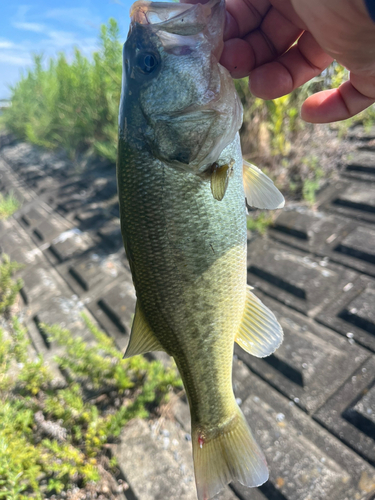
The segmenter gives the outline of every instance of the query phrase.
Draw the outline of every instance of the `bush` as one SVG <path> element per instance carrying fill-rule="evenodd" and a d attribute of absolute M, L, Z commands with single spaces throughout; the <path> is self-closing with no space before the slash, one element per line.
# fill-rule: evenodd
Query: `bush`
<path fill-rule="evenodd" d="M 3 120 L 7 128 L 22 139 L 47 148 L 64 148 L 72 158 L 78 153 L 89 150 L 115 161 L 117 136 L 117 118 L 121 87 L 122 60 L 118 26 L 115 20 L 111 19 L 107 26 L 103 25 L 101 29 L 99 51 L 93 54 L 93 60 L 86 59 L 77 48 L 73 60 L 70 64 L 62 52 L 56 60 L 50 59 L 48 67 L 44 69 L 41 56 L 35 54 L 33 68 L 29 70 L 11 90 L 11 106 L 4 110 Z"/>

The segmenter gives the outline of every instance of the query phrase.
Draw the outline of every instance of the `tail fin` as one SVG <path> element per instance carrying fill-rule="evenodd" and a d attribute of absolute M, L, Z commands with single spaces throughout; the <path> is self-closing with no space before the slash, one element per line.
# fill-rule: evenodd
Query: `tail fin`
<path fill-rule="evenodd" d="M 256 442 L 241 410 L 237 406 L 237 414 L 233 421 L 223 432 L 216 433 L 215 437 L 205 440 L 204 433 L 194 428 L 194 423 L 192 431 L 194 466 L 198 500 L 208 500 L 221 490 L 224 486 L 234 479 L 246 486 L 251 487 L 259 486 L 268 480 L 268 468 L 263 454 Z"/>

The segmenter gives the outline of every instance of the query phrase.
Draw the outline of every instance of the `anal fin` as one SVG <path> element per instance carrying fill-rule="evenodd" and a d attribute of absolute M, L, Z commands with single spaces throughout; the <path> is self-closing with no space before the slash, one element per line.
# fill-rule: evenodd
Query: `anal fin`
<path fill-rule="evenodd" d="M 247 286 L 246 302 L 245 309 L 240 327 L 235 338 L 235 342 L 247 352 L 252 355 L 258 357 L 265 357 L 273 353 L 280 345 L 283 339 L 283 331 L 274 314 L 251 292 L 251 288 Z"/>
<path fill-rule="evenodd" d="M 130 340 L 123 358 L 128 358 L 137 355 L 146 353 L 152 351 L 165 351 L 151 329 L 137 301 L 134 319 L 131 332 Z"/>

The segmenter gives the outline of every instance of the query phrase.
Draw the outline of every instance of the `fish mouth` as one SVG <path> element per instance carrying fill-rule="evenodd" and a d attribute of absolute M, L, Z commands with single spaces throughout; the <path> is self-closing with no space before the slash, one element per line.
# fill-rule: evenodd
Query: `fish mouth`
<path fill-rule="evenodd" d="M 191 11 L 189 16 L 185 17 L 185 24 L 193 24 L 194 20 L 200 19 L 198 26 L 195 21 L 195 33 L 199 25 L 204 24 L 204 19 L 210 16 L 212 9 L 215 5 L 219 4 L 221 0 L 211 0 L 207 3 L 203 4 L 176 3 L 162 2 L 152 2 L 143 0 L 139 0 L 131 6 L 130 15 L 132 21 L 140 24 L 149 25 L 157 25 L 167 24 L 163 27 L 168 29 L 168 21 L 174 20 L 189 11 Z M 194 29 L 192 25 L 190 28 Z"/>
<path fill-rule="evenodd" d="M 158 2 L 151 2 L 143 0 L 139 0 L 131 6 L 130 13 L 131 21 L 141 24 L 157 24 L 162 23 L 182 14 L 191 8 L 193 4 L 180 3 Z"/>
<path fill-rule="evenodd" d="M 130 15 L 131 19 L 130 30 L 137 25 L 142 25 L 143 28 L 149 29 L 157 35 L 165 50 L 170 50 L 177 55 L 184 55 L 197 41 L 195 37 L 203 35 L 205 39 L 209 42 L 212 54 L 219 60 L 224 46 L 223 39 L 225 16 L 225 0 L 210 0 L 205 4 L 200 3 L 194 4 L 184 3 L 152 2 L 144 0 L 139 0 L 131 6 Z"/>

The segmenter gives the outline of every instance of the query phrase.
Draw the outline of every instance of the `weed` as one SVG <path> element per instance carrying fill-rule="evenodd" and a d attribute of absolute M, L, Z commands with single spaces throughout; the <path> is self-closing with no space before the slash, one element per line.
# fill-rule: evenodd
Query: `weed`
<path fill-rule="evenodd" d="M 1 373 L 5 375 L 16 362 L 21 368 L 15 378 L 8 376 L 7 383 L 0 384 L 0 395 L 3 403 L 0 409 L 0 499 L 44 498 L 45 491 L 59 493 L 75 485 L 99 480 L 100 476 L 96 465 L 106 443 L 119 435 L 123 426 L 133 417 L 146 417 L 165 397 L 172 387 L 181 387 L 181 382 L 174 367 L 166 370 L 159 362 L 149 362 L 140 355 L 125 361 L 111 339 L 102 332 L 86 317 L 86 324 L 97 341 L 94 345 L 87 345 L 82 339 L 73 337 L 70 332 L 55 325 L 50 327 L 43 325 L 45 332 L 58 344 L 67 344 L 67 353 L 54 359 L 67 376 L 67 384 L 57 385 L 42 356 L 28 360 L 29 343 L 26 331 L 15 318 L 12 323 L 9 340 L 4 341 L 4 332 L 0 330 L 0 359 Z"/>
<path fill-rule="evenodd" d="M 269 226 L 273 224 L 274 216 L 266 212 L 261 212 L 255 216 L 249 215 L 247 219 L 247 229 L 251 231 L 256 231 L 263 235 L 266 231 Z"/>
<path fill-rule="evenodd" d="M 318 160 L 315 156 L 311 158 L 304 158 L 303 161 L 308 168 L 308 177 L 303 181 L 302 190 L 302 194 L 303 198 L 309 205 L 313 205 L 316 200 L 316 193 L 319 189 L 321 180 L 324 176 L 324 172 L 318 165 Z"/>
<path fill-rule="evenodd" d="M 15 272 L 23 266 L 17 263 L 18 262 L 11 261 L 7 255 L 3 254 L 0 258 L 0 314 L 8 315 L 11 307 L 14 303 L 16 298 L 19 291 L 22 287 L 23 283 L 21 279 L 14 281 L 13 276 Z"/>
<path fill-rule="evenodd" d="M 13 193 L 9 193 L 9 194 L 4 196 L 4 195 L 0 193 L 0 219 L 5 219 L 9 217 L 20 208 L 20 202 L 14 197 Z"/>

